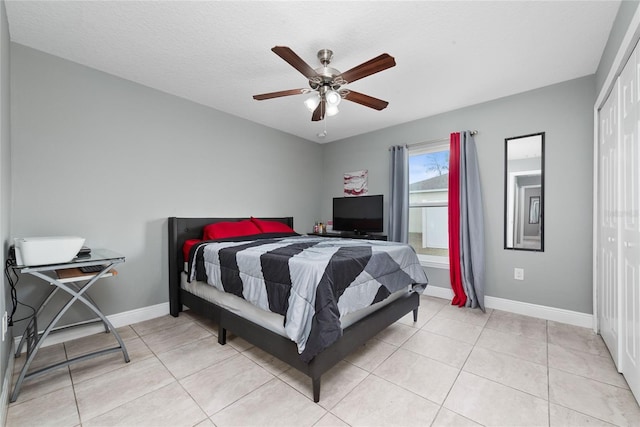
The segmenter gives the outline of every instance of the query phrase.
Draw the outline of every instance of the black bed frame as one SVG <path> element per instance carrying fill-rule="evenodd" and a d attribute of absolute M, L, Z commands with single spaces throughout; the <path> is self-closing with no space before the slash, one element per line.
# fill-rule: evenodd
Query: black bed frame
<path fill-rule="evenodd" d="M 184 262 L 182 248 L 185 241 L 189 239 L 201 239 L 203 227 L 208 224 L 225 221 L 237 221 L 249 218 L 184 218 L 170 217 L 168 221 L 169 233 L 169 290 L 170 314 L 176 318 L 185 306 L 197 313 L 213 320 L 218 326 L 218 342 L 223 346 L 226 342 L 226 330 L 231 332 L 302 372 L 312 379 L 313 396 L 314 402 L 318 402 L 320 395 L 320 377 L 346 356 L 393 323 L 412 311 L 416 322 L 419 304 L 419 295 L 413 292 L 399 298 L 344 329 L 342 338 L 316 356 L 308 363 L 301 360 L 294 342 L 255 323 L 241 317 L 211 302 L 205 300 L 182 289 L 180 285 Z M 293 217 L 288 217 L 264 219 L 282 222 L 293 228 Z"/>

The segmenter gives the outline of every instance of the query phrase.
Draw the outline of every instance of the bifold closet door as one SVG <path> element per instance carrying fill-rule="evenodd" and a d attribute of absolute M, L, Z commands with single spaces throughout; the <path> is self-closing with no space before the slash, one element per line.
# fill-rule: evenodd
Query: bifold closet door
<path fill-rule="evenodd" d="M 599 112 L 598 171 L 598 224 L 597 271 L 598 317 L 599 331 L 609 349 L 614 361 L 618 367 L 619 320 L 618 273 L 618 235 L 619 229 L 618 206 L 618 179 L 619 167 L 618 139 L 619 133 L 618 80 L 604 105 Z"/>
<path fill-rule="evenodd" d="M 619 369 L 624 375 L 630 387 L 636 396 L 640 397 L 640 222 L 639 218 L 640 184 L 640 176 L 638 172 L 640 165 L 639 135 L 640 121 L 640 63 L 637 45 L 619 78 L 620 90 L 620 182 L 621 191 L 620 210 L 620 246 L 621 272 L 620 283 L 621 311 L 620 344 L 618 361 L 620 361 Z"/>

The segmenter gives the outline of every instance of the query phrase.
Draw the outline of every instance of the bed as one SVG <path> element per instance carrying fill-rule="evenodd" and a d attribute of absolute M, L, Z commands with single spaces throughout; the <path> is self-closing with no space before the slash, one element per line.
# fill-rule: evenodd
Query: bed
<path fill-rule="evenodd" d="M 365 308 L 341 317 L 340 335 L 309 353 L 301 352 L 300 342 L 294 342 L 283 327 L 293 316 L 266 311 L 251 305 L 244 298 L 216 290 L 215 287 L 200 283 L 191 268 L 207 259 L 204 253 L 220 246 L 225 248 L 242 244 L 242 248 L 260 245 L 265 242 L 238 243 L 235 239 L 224 239 L 208 245 L 196 245 L 191 251 L 193 257 L 190 263 L 183 249 L 184 243 L 193 239 L 202 239 L 204 229 L 212 224 L 246 222 L 251 218 L 184 218 L 170 217 L 168 221 L 169 233 L 169 294 L 171 315 L 177 317 L 185 306 L 197 313 L 213 320 L 218 326 L 218 343 L 226 344 L 226 332 L 229 331 L 268 353 L 276 357 L 310 377 L 312 381 L 313 399 L 318 403 L 320 395 L 321 376 L 346 356 L 391 324 L 411 312 L 416 322 L 419 305 L 419 294 L 426 284 L 426 278 L 407 286 L 400 284 L 398 288 Z M 296 239 L 295 244 L 314 248 L 335 246 L 343 243 L 348 247 L 356 244 L 350 239 L 320 238 L 310 238 L 306 236 L 291 236 L 265 235 L 264 239 L 271 238 L 267 243 L 283 246 L 288 245 Z M 293 217 L 263 218 L 262 220 L 286 225 L 293 229 Z M 358 248 L 375 243 L 362 240 L 357 242 Z M 395 244 L 383 242 L 378 244 L 391 246 Z M 197 261 L 198 252 L 202 253 Z"/>

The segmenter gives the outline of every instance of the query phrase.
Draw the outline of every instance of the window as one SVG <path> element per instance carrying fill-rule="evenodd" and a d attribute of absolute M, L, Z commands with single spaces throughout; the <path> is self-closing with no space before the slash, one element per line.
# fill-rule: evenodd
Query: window
<path fill-rule="evenodd" d="M 449 142 L 433 144 L 412 149 L 409 154 L 409 242 L 415 249 L 422 264 L 430 267 L 448 268 L 448 189 L 449 155 Z"/>

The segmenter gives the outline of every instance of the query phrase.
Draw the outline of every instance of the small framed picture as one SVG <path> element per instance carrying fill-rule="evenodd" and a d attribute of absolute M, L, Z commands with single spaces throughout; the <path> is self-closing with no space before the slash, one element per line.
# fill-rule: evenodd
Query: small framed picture
<path fill-rule="evenodd" d="M 359 170 L 361 171 L 349 172 L 344 173 L 344 196 L 357 196 L 366 195 L 368 192 L 367 184 L 368 174 L 368 170 Z"/>

